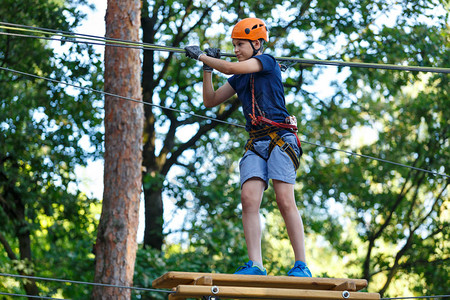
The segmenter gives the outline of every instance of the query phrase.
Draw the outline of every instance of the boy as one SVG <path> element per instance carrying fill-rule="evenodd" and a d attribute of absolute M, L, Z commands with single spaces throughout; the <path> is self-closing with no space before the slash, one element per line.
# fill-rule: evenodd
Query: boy
<path fill-rule="evenodd" d="M 278 206 L 283 217 L 295 256 L 295 266 L 288 272 L 288 276 L 311 277 L 311 273 L 305 262 L 304 230 L 294 197 L 294 186 L 301 149 L 298 139 L 292 131 L 285 128 L 297 128 L 286 123 L 290 118 L 285 106 L 284 90 L 282 85 L 280 67 L 273 57 L 263 53 L 264 42 L 268 42 L 268 32 L 264 22 L 256 18 L 247 18 L 238 22 L 233 29 L 231 37 L 238 62 L 230 62 L 219 59 L 220 55 L 217 50 L 207 49 L 207 55 L 197 46 L 189 46 L 185 48 L 187 56 L 204 62 L 203 85 L 203 104 L 209 108 L 219 105 L 237 93 L 242 103 L 246 121 L 246 129 L 251 136 L 247 142 L 246 151 L 240 162 L 242 219 L 249 260 L 246 264 L 238 268 L 235 274 L 260 275 L 268 275 L 262 263 L 261 244 L 261 228 L 259 211 L 264 190 L 268 187 L 269 178 L 272 180 Z M 232 75 L 224 85 L 215 90 L 212 81 L 212 69 Z"/>

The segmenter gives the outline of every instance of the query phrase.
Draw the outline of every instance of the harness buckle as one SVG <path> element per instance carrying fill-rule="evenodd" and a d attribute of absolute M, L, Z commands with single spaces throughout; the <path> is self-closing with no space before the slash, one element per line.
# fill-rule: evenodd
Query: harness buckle
<path fill-rule="evenodd" d="M 280 147 L 283 152 L 285 152 L 290 146 L 291 145 L 283 140 L 284 142 L 284 144 Z"/>

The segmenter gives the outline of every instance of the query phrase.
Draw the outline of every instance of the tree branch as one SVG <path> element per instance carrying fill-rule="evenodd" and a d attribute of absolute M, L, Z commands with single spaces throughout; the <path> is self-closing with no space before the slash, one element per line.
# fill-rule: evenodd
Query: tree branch
<path fill-rule="evenodd" d="M 171 157 L 167 160 L 162 170 L 162 174 L 166 174 L 172 165 L 175 164 L 179 156 L 186 150 L 194 146 L 197 141 L 206 133 L 212 129 L 218 126 L 220 124 L 217 122 L 211 122 L 202 126 L 201 126 L 197 133 L 188 141 L 180 146 L 172 153 Z M 230 108 L 217 116 L 217 120 L 224 120 L 228 118 L 240 105 L 240 100 L 236 97 L 231 100 L 232 104 Z"/>
<path fill-rule="evenodd" d="M 10 260 L 16 260 L 18 259 L 14 252 L 13 251 L 10 245 L 3 234 L 0 231 L 0 242 L 3 246 Z M 1 199 L 1 195 L 0 197 Z"/>

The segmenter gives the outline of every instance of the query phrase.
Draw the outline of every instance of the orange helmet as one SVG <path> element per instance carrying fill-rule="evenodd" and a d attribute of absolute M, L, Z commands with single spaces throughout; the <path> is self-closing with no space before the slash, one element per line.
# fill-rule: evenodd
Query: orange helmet
<path fill-rule="evenodd" d="M 231 38 L 239 39 L 254 40 L 264 39 L 268 43 L 268 31 L 265 23 L 261 19 L 255 18 L 247 18 L 238 22 L 234 27 L 232 31 Z"/>

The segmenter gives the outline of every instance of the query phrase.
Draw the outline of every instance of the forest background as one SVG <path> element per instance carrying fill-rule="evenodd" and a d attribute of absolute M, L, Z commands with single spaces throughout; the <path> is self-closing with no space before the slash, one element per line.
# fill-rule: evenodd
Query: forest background
<path fill-rule="evenodd" d="M 296 186 L 296 196 L 306 229 L 308 261 L 314 276 L 366 278 L 369 282 L 368 290 L 391 296 L 449 294 L 449 178 L 354 156 L 314 145 L 318 144 L 373 156 L 448 175 L 450 114 L 449 78 L 448 74 L 391 71 L 374 69 L 309 66 L 296 64 L 283 73 L 289 111 L 298 117 L 304 152 Z M 1 70 L 0 75 L 0 244 L 0 272 L 89 281 L 94 279 L 94 255 L 92 251 L 101 209 L 101 199 L 85 192 L 75 170 L 93 160 L 101 160 L 103 153 L 103 97 L 85 90 L 75 90 Z M 247 259 L 240 219 L 239 189 L 237 167 L 247 135 L 242 128 L 209 121 L 168 110 L 145 105 L 143 180 L 143 236 L 137 255 L 134 286 L 150 287 L 152 280 L 168 270 L 233 273 L 237 263 Z M 144 42 L 180 47 L 190 44 L 219 48 L 231 54 L 230 28 L 241 18 L 255 15 L 266 20 L 272 36 L 266 53 L 281 56 L 439 67 L 449 67 L 449 7 L 447 1 L 303 1 L 239 2 L 218 0 L 208 4 L 196 1 L 142 1 L 142 38 Z M 90 45 L 61 43 L 1 35 L 0 40 L 0 66 L 98 89 L 103 87 L 102 48 Z M 206 110 L 201 103 L 201 65 L 175 53 L 143 51 L 143 101 L 241 124 L 245 123 L 235 98 L 214 110 Z M 0 21 L 63 30 L 75 30 L 86 18 L 81 7 L 91 4 L 87 1 L 37 1 L 34 6 L 23 0 L 1 0 Z M 265 264 L 271 275 L 283 275 L 292 263 L 292 255 L 283 223 L 274 203 L 273 192 L 269 188 L 263 203 Z M 0 285 L 1 292 L 36 294 L 85 300 L 92 291 L 88 286 L 2 277 Z M 132 297 L 136 299 L 164 299 L 162 294 L 134 291 Z M 169 203 L 178 210 L 163 214 Z M 215 80 L 223 83 L 227 78 L 216 73 Z M 170 225 L 171 219 L 178 220 L 176 227 Z"/>

